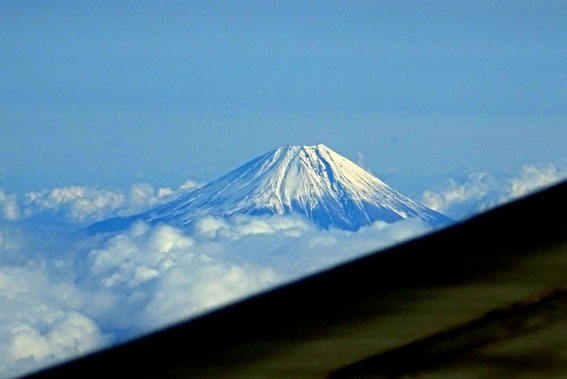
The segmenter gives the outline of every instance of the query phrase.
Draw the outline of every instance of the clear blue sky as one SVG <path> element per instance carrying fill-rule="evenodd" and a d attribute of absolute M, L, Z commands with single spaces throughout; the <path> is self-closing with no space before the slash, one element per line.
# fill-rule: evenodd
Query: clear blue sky
<path fill-rule="evenodd" d="M 187 179 L 210 180 L 278 145 L 323 143 L 354 161 L 362 151 L 366 168 L 400 186 L 414 189 L 463 169 L 510 171 L 523 164 L 565 160 L 567 135 L 567 3 L 563 1 L 231 1 L 4 1 L 0 5 L 0 188 L 18 191 L 73 184 L 123 187 L 142 180 L 158 185 L 176 185 Z"/>

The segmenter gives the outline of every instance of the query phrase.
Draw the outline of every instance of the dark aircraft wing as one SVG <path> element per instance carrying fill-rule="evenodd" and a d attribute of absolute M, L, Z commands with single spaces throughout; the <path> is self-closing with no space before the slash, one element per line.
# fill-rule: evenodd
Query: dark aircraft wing
<path fill-rule="evenodd" d="M 32 378 L 108 378 L 121 377 L 144 378 L 281 377 L 478 377 L 565 377 L 567 370 L 567 203 L 567 184 L 563 183 L 547 190 L 478 216 L 470 220 L 432 234 L 362 258 L 133 341 L 35 374 Z"/>

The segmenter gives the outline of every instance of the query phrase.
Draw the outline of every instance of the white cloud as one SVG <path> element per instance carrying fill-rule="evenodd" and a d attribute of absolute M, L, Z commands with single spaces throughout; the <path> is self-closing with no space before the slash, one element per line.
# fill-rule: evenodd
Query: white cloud
<path fill-rule="evenodd" d="M 7 343 L 6 350 L 11 359 L 16 360 L 31 358 L 39 363 L 46 360 L 46 358 L 61 359 L 88 352 L 100 346 L 104 340 L 101 336 L 97 326 L 91 319 L 76 311 L 56 312 L 61 314 L 54 315 L 54 320 L 50 322 L 42 322 L 33 324 L 27 323 L 12 323 L 8 329 L 10 336 Z M 53 311 L 46 306 L 41 309 L 46 312 Z"/>
<path fill-rule="evenodd" d="M 162 225 L 151 227 L 142 223 L 135 224 L 127 231 L 114 236 L 105 241 L 102 247 L 91 249 L 88 256 L 90 274 L 88 288 L 94 288 L 94 283 L 101 283 L 108 303 L 112 307 L 118 302 L 127 312 L 107 318 L 103 315 L 97 318 L 105 325 L 112 324 L 112 328 L 132 329 L 131 334 L 176 321 L 271 286 L 306 274 L 387 245 L 430 231 L 431 227 L 416 219 L 408 219 L 394 224 L 378 223 L 355 232 L 336 230 L 320 231 L 299 217 L 277 216 L 246 216 L 240 215 L 228 219 L 206 218 L 197 223 L 191 235 L 174 227 Z M 109 315 L 113 309 L 109 308 L 104 311 Z"/>
<path fill-rule="evenodd" d="M 362 253 L 429 231 L 430 227 L 418 220 L 410 219 L 393 224 L 378 223 L 354 232 L 337 230 L 321 231 L 297 216 L 244 216 L 240 215 L 227 219 L 206 218 L 189 231 L 165 225 L 151 226 L 141 222 L 120 233 L 109 236 L 100 235 L 84 238 L 69 245 L 35 243 L 34 239 L 45 241 L 44 236 L 14 232 L 18 227 L 0 227 L 0 377 L 15 375 L 128 338 L 191 316 L 281 283 L 358 256 Z M 50 245 L 62 248 L 49 252 Z"/>
<path fill-rule="evenodd" d="M 99 283 L 114 295 L 121 298 L 120 303 L 127 306 L 130 311 L 123 317 L 113 316 L 113 327 L 142 330 L 170 323 L 195 313 L 274 283 L 277 279 L 274 270 L 247 262 L 230 262 L 207 251 L 207 241 L 198 244 L 195 240 L 180 230 L 166 225 L 151 227 L 143 223 L 136 223 L 127 231 L 109 238 L 100 248 L 92 249 L 88 252 L 89 270 L 88 286 L 94 289 L 95 283 Z"/>
<path fill-rule="evenodd" d="M 440 190 L 426 190 L 422 195 L 422 200 L 423 204 L 437 211 L 454 218 L 459 219 L 486 209 L 495 205 L 498 203 L 497 199 L 499 194 L 505 191 L 504 183 L 497 180 L 491 175 L 486 173 L 470 173 L 465 180 L 459 182 L 454 179 L 450 179 Z"/>
<path fill-rule="evenodd" d="M 86 224 L 119 215 L 128 215 L 140 212 L 149 208 L 171 200 L 198 187 L 200 183 L 188 180 L 176 189 L 172 189 L 168 187 L 155 188 L 145 182 L 132 185 L 128 191 L 104 189 L 82 186 L 67 186 L 28 192 L 19 197 L 14 194 L 8 194 L 0 188 L 0 210 L 5 220 L 13 221 L 22 218 L 31 218 L 41 216 L 55 218 L 57 222 L 65 221 L 74 224 Z"/>
<path fill-rule="evenodd" d="M 529 165 L 523 166 L 517 176 L 509 180 L 509 188 L 504 198 L 505 199 L 512 199 L 524 196 L 539 189 L 552 185 L 567 177 L 567 171 L 561 170 L 551 163 L 545 166 L 539 166 Z"/>
<path fill-rule="evenodd" d="M 4 258 L 10 255 L 8 250 L 16 250 L 20 252 L 23 247 L 16 241 L 9 241 L 10 233 L 2 233 L 4 239 L 0 249 L 0 377 L 14 376 L 55 362 L 82 354 L 105 345 L 109 340 L 100 330 L 96 322 L 78 310 L 84 305 L 84 298 L 80 290 L 64 279 L 56 279 L 55 269 L 48 266 L 48 262 L 35 259 L 33 254 L 26 264 L 4 264 Z"/>
<path fill-rule="evenodd" d="M 186 259 L 179 260 L 164 272 L 156 284 L 152 298 L 141 312 L 141 321 L 149 327 L 159 327 L 204 311 L 213 307 L 239 298 L 278 283 L 278 277 L 273 269 L 249 263 L 231 263 L 202 254 Z"/>
<path fill-rule="evenodd" d="M 361 167 L 364 167 L 364 161 L 365 157 L 364 153 L 360 152 L 357 152 L 357 165 Z"/>
<path fill-rule="evenodd" d="M 456 219 L 460 219 L 470 216 L 498 205 L 529 194 L 540 189 L 558 182 L 567 177 L 567 171 L 563 170 L 552 164 L 544 166 L 529 165 L 523 166 L 515 176 L 510 178 L 499 179 L 488 173 L 470 173 L 465 180 L 459 181 L 452 179 L 447 182 L 443 187 L 431 190 L 426 190 L 422 195 L 422 202 L 429 207 Z"/>
<path fill-rule="evenodd" d="M 177 191 L 180 192 L 185 192 L 193 190 L 201 186 L 203 184 L 201 183 L 196 181 L 190 180 L 186 180 L 178 189 Z"/>
<path fill-rule="evenodd" d="M 221 218 L 216 218 L 212 216 L 206 216 L 196 222 L 192 229 L 193 234 L 199 238 L 218 240 L 235 241 L 247 235 L 258 235 L 273 234 L 281 231 L 284 235 L 292 237 L 301 235 L 305 231 L 315 227 L 302 218 L 297 216 L 285 216 L 277 215 L 266 217 L 257 216 L 253 217 L 242 215 L 235 215 L 228 220 Z"/>
<path fill-rule="evenodd" d="M 79 223 L 92 218 L 104 217 L 111 212 L 118 210 L 125 201 L 124 195 L 107 190 L 103 190 L 81 186 L 69 186 L 25 193 L 22 206 L 25 216 L 29 217 L 45 211 L 62 211 L 68 220 Z"/>
<path fill-rule="evenodd" d="M 208 226 L 204 228 L 198 223 L 192 236 L 198 245 L 213 251 L 215 256 L 222 256 L 225 260 L 238 259 L 274 268 L 282 278 L 288 279 L 298 277 L 310 272 L 341 262 L 367 252 L 431 231 L 431 227 L 418 219 L 407 219 L 391 224 L 377 222 L 356 232 L 333 229 L 327 231 L 318 229 L 301 218 L 292 216 L 244 216 L 240 215 L 229 219 L 207 218 L 201 221 Z"/>
<path fill-rule="evenodd" d="M 20 212 L 16 196 L 14 195 L 9 195 L 2 189 L 0 189 L 0 209 L 4 218 L 10 221 L 14 221 L 20 219 Z"/>

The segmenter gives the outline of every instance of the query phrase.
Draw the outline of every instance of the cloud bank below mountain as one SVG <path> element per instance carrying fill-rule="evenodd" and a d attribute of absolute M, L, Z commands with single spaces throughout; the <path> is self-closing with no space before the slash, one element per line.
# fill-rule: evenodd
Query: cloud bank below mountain
<path fill-rule="evenodd" d="M 182 230 L 166 225 L 151 226 L 142 222 L 137 223 L 121 233 L 69 239 L 28 229 L 22 225 L 4 225 L 0 230 L 0 377 L 9 377 L 127 339 L 206 311 L 212 308 L 361 255 L 366 252 L 429 232 L 432 228 L 419 219 L 409 219 L 390 224 L 379 222 L 355 232 L 337 230 L 321 231 L 301 218 L 292 216 L 241 216 L 228 219 L 204 218 L 190 230 Z"/>
<path fill-rule="evenodd" d="M 163 224 L 152 226 L 140 221 L 122 232 L 106 235 L 69 235 L 66 230 L 79 228 L 101 218 L 138 211 L 170 200 L 197 185 L 190 181 L 176 189 L 139 184 L 123 191 L 74 186 L 56 188 L 16 195 L 0 190 L 0 320 L 0 377 L 14 376 L 125 340 L 274 286 L 393 244 L 430 232 L 433 228 L 419 219 L 411 218 L 392 223 L 378 222 L 353 232 L 335 229 L 321 230 L 299 216 L 252 216 L 240 215 L 227 218 L 203 217 L 190 228 L 183 230 Z M 567 177 L 567 172 L 555 165 L 533 166 L 524 166 L 515 176 L 503 179 L 487 173 L 472 173 L 462 180 L 454 179 L 423 193 L 423 203 L 455 218 L 464 218 Z M 47 219 L 59 221 L 66 228 L 54 230 L 39 222 Z"/>

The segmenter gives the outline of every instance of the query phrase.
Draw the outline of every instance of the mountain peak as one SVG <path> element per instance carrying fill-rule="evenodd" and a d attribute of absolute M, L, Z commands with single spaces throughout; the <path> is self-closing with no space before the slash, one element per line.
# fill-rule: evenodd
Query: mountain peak
<path fill-rule="evenodd" d="M 315 145 L 285 145 L 278 148 L 272 151 L 283 153 L 289 153 L 293 154 L 302 152 L 306 154 L 312 154 L 323 153 L 339 155 L 327 146 L 323 144 L 319 144 Z"/>
<path fill-rule="evenodd" d="M 228 217 L 234 214 L 301 214 L 323 228 L 335 227 L 341 229 L 354 230 L 379 220 L 391 222 L 410 217 L 418 217 L 434 225 L 450 222 L 448 218 L 406 197 L 354 163 L 322 144 L 308 146 L 300 145 L 288 145 L 280 147 L 254 159 L 224 176 L 173 201 L 127 219 L 114 220 L 117 225 L 140 219 L 152 223 L 164 222 L 186 227 L 203 216 Z"/>
<path fill-rule="evenodd" d="M 316 145 L 284 145 L 276 149 L 277 150 L 307 150 L 332 150 L 323 144 L 318 144 Z"/>

